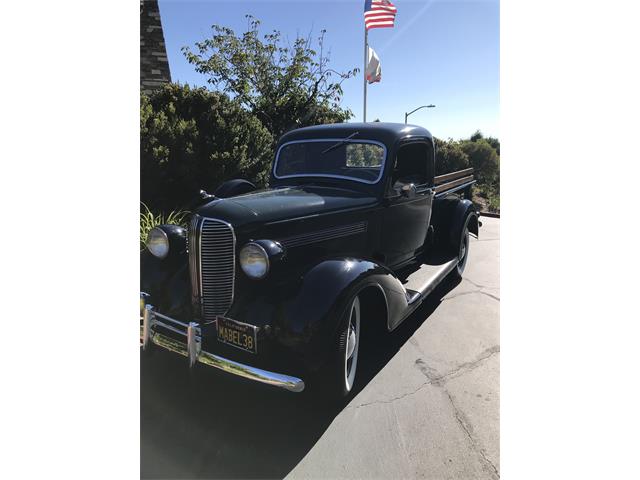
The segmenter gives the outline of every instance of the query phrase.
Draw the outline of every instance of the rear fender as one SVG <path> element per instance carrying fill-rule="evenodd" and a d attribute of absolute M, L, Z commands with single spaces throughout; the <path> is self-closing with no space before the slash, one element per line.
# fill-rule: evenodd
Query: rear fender
<path fill-rule="evenodd" d="M 468 226 L 470 232 L 478 238 L 479 234 L 479 226 L 477 213 L 471 201 L 467 199 L 464 199 L 457 202 L 454 207 L 452 213 L 449 241 L 451 247 L 457 251 L 465 221 L 467 216 L 471 215 Z"/>

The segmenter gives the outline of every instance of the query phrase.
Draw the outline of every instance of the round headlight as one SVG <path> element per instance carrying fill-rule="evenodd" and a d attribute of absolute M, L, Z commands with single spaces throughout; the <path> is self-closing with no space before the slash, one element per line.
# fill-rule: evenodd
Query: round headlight
<path fill-rule="evenodd" d="M 169 241 L 166 233 L 161 229 L 157 227 L 151 229 L 148 235 L 146 245 L 148 249 L 152 254 L 158 258 L 163 259 L 168 255 L 169 251 Z"/>
<path fill-rule="evenodd" d="M 251 278 L 256 279 L 263 278 L 268 273 L 269 267 L 269 262 L 268 255 L 263 247 L 255 243 L 249 243 L 241 249 L 239 259 L 240 265 L 245 274 Z"/>

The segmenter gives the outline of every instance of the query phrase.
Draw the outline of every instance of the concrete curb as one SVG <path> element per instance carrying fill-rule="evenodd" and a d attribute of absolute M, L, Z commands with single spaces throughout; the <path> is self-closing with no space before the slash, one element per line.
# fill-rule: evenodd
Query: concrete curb
<path fill-rule="evenodd" d="M 500 213 L 488 212 L 479 212 L 479 215 L 482 216 L 494 218 L 500 218 Z"/>

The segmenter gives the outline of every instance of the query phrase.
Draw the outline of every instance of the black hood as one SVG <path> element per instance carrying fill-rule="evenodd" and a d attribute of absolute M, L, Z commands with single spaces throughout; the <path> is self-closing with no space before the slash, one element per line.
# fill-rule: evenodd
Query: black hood
<path fill-rule="evenodd" d="M 217 199 L 197 209 L 196 213 L 202 216 L 224 220 L 237 227 L 253 223 L 263 224 L 285 220 L 290 220 L 319 214 L 347 209 L 364 207 L 374 204 L 376 199 L 370 195 L 361 192 L 333 187 L 304 185 L 299 187 L 292 187 L 264 190 L 226 199 Z"/>

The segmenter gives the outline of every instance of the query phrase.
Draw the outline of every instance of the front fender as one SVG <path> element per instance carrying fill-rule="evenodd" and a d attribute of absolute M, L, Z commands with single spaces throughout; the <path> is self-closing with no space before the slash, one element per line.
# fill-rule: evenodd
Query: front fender
<path fill-rule="evenodd" d="M 387 325 L 393 324 L 406 313 L 407 301 L 404 289 L 399 281 L 388 268 L 371 261 L 353 258 L 337 258 L 325 260 L 314 266 L 301 277 L 296 295 L 285 302 L 276 321 L 280 328 L 278 339 L 281 343 L 305 354 L 311 363 L 322 363 L 332 351 L 339 324 L 351 298 L 360 291 L 370 286 L 378 287 L 383 295 L 386 309 Z"/>
<path fill-rule="evenodd" d="M 190 314 L 190 284 L 187 255 L 184 253 L 161 260 L 152 255 L 146 248 L 140 255 L 140 291 L 151 295 L 147 301 L 157 307 L 163 313 L 178 318 L 188 318 Z"/>

